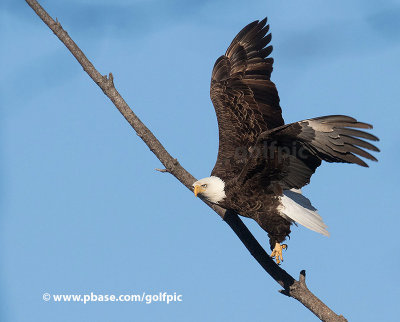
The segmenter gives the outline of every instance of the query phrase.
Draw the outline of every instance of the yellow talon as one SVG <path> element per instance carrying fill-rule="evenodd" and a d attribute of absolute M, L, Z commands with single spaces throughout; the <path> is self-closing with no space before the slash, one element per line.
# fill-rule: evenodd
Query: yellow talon
<path fill-rule="evenodd" d="M 287 245 L 285 244 L 276 243 L 274 248 L 271 254 L 271 257 L 274 258 L 275 258 L 277 264 L 279 264 L 282 262 L 283 262 L 282 250 L 285 249 L 287 249 Z"/>

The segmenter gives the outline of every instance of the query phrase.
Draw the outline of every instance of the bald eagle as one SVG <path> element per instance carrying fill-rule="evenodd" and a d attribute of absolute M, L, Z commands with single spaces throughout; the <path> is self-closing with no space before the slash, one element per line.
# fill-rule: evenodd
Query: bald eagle
<path fill-rule="evenodd" d="M 291 232 L 290 228 L 293 223 L 297 223 L 324 235 L 329 236 L 326 225 L 309 200 L 303 196 L 300 189 L 309 183 L 310 178 L 322 161 L 349 163 L 357 164 L 364 167 L 369 167 L 360 157 L 378 161 L 364 149 L 380 152 L 379 149 L 365 140 L 378 141 L 377 137 L 360 129 L 372 129 L 372 125 L 360 122 L 350 116 L 338 115 L 322 116 L 285 125 L 281 112 L 280 101 L 276 87 L 270 78 L 273 67 L 273 60 L 270 56 L 272 50 L 269 26 L 266 18 L 261 21 L 254 21 L 242 29 L 235 37 L 224 55 L 218 58 L 212 71 L 210 95 L 216 112 L 219 130 L 219 148 L 217 160 L 210 177 L 204 178 L 193 184 L 194 194 L 222 207 L 234 211 L 240 215 L 254 219 L 268 234 L 272 257 L 279 263 L 283 260 L 281 251 L 288 246 L 282 243 Z"/>

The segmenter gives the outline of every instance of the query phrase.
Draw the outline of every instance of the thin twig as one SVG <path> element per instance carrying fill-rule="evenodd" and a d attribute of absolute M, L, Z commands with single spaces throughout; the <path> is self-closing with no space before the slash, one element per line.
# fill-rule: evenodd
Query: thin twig
<path fill-rule="evenodd" d="M 155 168 L 156 171 L 164 173 L 169 173 L 169 170 L 167 169 L 163 169 Z"/>
<path fill-rule="evenodd" d="M 139 136 L 162 163 L 166 169 L 155 169 L 162 172 L 169 172 L 190 190 L 196 179 L 180 165 L 178 161 L 171 156 L 153 134 L 140 120 L 129 107 L 114 86 L 112 73 L 108 76 L 102 76 L 61 26 L 59 22 L 52 19 L 36 0 L 25 0 L 29 5 L 43 21 L 65 45 L 81 65 L 86 72 L 110 99 Z M 231 211 L 227 211 L 218 206 L 209 204 L 202 200 L 209 206 L 228 224 L 240 239 L 251 254 L 273 279 L 283 287 L 282 293 L 296 299 L 323 321 L 347 321 L 344 317 L 336 314 L 310 291 L 308 289 L 305 283 L 305 273 L 303 270 L 298 281 L 296 280 L 272 260 L 243 223 L 236 213 Z"/>

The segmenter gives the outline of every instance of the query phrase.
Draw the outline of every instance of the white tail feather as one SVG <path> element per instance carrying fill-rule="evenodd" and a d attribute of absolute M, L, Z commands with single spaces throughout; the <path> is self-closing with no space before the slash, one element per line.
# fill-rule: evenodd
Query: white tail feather
<path fill-rule="evenodd" d="M 280 210 L 283 215 L 300 224 L 311 230 L 315 231 L 329 237 L 329 232 L 327 231 L 327 227 L 323 221 L 322 218 L 317 212 L 316 208 L 313 207 L 309 199 L 302 195 L 300 190 L 291 189 L 293 190 L 285 190 L 281 199 L 282 206 Z"/>

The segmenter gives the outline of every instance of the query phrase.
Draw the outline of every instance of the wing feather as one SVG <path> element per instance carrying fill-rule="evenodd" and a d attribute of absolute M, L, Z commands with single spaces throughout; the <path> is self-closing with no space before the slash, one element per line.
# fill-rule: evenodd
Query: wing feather
<path fill-rule="evenodd" d="M 360 157 L 374 161 L 378 160 L 364 149 L 379 152 L 377 147 L 359 138 L 375 141 L 379 139 L 369 133 L 353 129 L 358 128 L 372 129 L 372 126 L 366 123 L 359 122 L 355 119 L 347 116 L 333 115 L 306 120 L 282 126 L 263 133 L 259 136 L 256 146 L 252 151 L 258 150 L 262 149 L 262 153 L 257 151 L 257 156 L 252 152 L 241 172 L 238 180 L 245 181 L 250 179 L 259 180 L 262 185 L 279 183 L 283 189 L 300 188 L 309 183 L 311 176 L 322 161 L 333 162 L 353 163 L 365 167 L 369 167 Z"/>
<path fill-rule="evenodd" d="M 270 77 L 273 67 L 273 59 L 268 56 L 272 53 L 271 36 L 267 22 L 267 17 L 261 21 L 254 21 L 242 29 L 235 37 L 224 55 L 218 58 L 214 66 L 212 73 L 210 95 L 217 115 L 219 131 L 219 149 L 217 161 L 212 174 L 227 180 L 232 178 L 239 174 L 243 165 L 237 157 L 239 151 L 245 151 L 256 143 L 258 136 L 263 132 L 284 124 L 279 103 L 279 97 L 275 84 L 271 82 Z"/>

